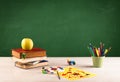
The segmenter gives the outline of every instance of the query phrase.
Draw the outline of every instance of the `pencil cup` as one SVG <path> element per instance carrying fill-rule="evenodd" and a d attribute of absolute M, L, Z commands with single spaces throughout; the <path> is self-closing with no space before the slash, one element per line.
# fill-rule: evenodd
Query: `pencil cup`
<path fill-rule="evenodd" d="M 102 57 L 92 57 L 93 65 L 93 66 L 98 68 L 102 67 L 103 63 L 103 61 L 105 57 L 104 56 Z"/>

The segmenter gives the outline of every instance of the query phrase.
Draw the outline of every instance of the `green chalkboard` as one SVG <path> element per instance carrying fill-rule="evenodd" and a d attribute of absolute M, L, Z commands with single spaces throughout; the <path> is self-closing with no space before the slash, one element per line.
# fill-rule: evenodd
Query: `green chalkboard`
<path fill-rule="evenodd" d="M 21 46 L 21 40 L 26 37 L 32 38 L 34 42 L 34 47 L 39 47 L 47 50 L 47 54 L 49 57 L 53 56 L 57 57 L 62 56 L 80 56 L 78 57 L 85 56 L 90 56 L 89 52 L 87 48 L 88 44 L 91 43 L 96 46 L 99 46 L 99 43 L 102 42 L 104 43 L 106 48 L 110 47 L 111 45 L 112 49 L 107 56 L 120 56 L 119 52 L 120 50 L 119 44 L 120 40 L 119 36 L 120 36 L 120 1 L 118 0 L 0 0 L 0 56 L 11 56 L 11 49 L 14 48 L 20 48 Z"/>

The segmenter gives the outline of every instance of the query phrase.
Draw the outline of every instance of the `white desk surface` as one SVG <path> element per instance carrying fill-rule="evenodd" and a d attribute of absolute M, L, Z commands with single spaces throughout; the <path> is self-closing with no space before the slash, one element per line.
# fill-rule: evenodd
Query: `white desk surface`
<path fill-rule="evenodd" d="M 72 81 L 68 80 L 64 78 L 62 78 L 59 80 L 57 76 L 54 75 L 42 74 L 40 70 L 42 68 L 40 67 L 32 69 L 28 69 L 28 70 L 18 68 L 14 66 L 14 62 L 11 57 L 0 57 L 0 82 L 120 82 L 120 57 L 106 57 L 104 60 L 104 64 L 102 68 L 96 68 L 92 67 L 92 61 L 91 57 L 72 57 L 70 58 L 76 61 L 76 65 L 73 67 L 76 67 L 82 69 L 82 70 L 90 72 L 96 74 L 96 76 L 91 78 L 86 78 L 78 80 Z M 49 62 L 49 66 L 68 66 L 66 62 L 67 57 L 48 57 Z"/>

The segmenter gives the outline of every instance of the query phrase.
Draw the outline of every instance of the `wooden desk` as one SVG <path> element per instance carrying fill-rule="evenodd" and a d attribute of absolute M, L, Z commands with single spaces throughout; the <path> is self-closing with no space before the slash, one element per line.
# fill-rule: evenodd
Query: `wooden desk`
<path fill-rule="evenodd" d="M 69 80 L 62 78 L 59 80 L 58 77 L 54 75 L 42 74 L 40 70 L 42 68 L 40 67 L 32 69 L 28 69 L 28 70 L 18 68 L 14 66 L 14 62 L 11 57 L 0 57 L 0 82 L 70 82 Z M 72 81 L 73 82 L 120 82 L 120 57 L 106 57 L 104 61 L 104 64 L 102 68 L 96 68 L 92 67 L 92 59 L 89 57 L 71 57 L 72 60 L 73 58 L 76 62 L 76 65 L 73 67 L 77 67 L 83 70 L 97 74 L 95 75 L 97 76 L 90 78 L 85 78 L 80 80 Z M 66 62 L 66 59 L 68 58 L 62 57 L 50 57 L 48 58 L 49 62 L 49 66 L 68 66 Z"/>

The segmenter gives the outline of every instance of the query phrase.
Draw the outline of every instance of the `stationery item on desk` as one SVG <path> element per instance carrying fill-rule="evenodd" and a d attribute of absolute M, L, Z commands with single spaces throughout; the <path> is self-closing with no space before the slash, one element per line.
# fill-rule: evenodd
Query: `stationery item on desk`
<path fill-rule="evenodd" d="M 58 71 L 57 70 L 57 75 L 59 80 L 60 80 L 60 76 Z"/>
<path fill-rule="evenodd" d="M 13 56 L 19 59 L 31 58 L 35 57 L 39 57 L 48 56 L 46 54 L 46 50 L 45 50 L 41 48 L 32 48 L 32 50 L 24 50 L 21 48 L 15 48 L 13 49 L 12 50 L 12 56 Z"/>
<path fill-rule="evenodd" d="M 41 72 L 44 74 L 56 74 L 58 70 L 59 71 L 63 71 L 64 70 L 63 67 L 57 66 L 53 66 L 55 67 L 45 67 L 47 68 L 43 67 L 42 68 Z"/>
<path fill-rule="evenodd" d="M 99 53 L 97 48 L 95 49 L 96 51 L 96 53 L 99 58 Z"/>
<path fill-rule="evenodd" d="M 105 49 L 102 49 L 101 54 L 101 56 L 104 56 L 104 53 Z"/>
<path fill-rule="evenodd" d="M 101 41 L 100 44 L 100 48 L 101 56 L 104 56 L 104 52 L 105 48 L 104 50 L 104 45 Z"/>
<path fill-rule="evenodd" d="M 104 46 L 104 45 L 101 41 L 100 43 L 100 49 L 102 50 Z"/>
<path fill-rule="evenodd" d="M 90 47 L 88 47 L 88 49 L 91 55 L 94 56 L 95 56 L 93 49 Z"/>
<path fill-rule="evenodd" d="M 12 57 L 13 61 L 17 62 L 16 61 L 18 62 L 25 63 L 26 63 L 34 61 L 45 60 L 47 60 L 47 56 L 43 56 L 45 57 L 39 57 L 29 58 L 23 59 L 19 59 L 15 57 Z"/>
<path fill-rule="evenodd" d="M 107 53 L 111 50 L 111 47 L 108 48 L 110 49 L 105 49 L 103 52 L 104 56 L 108 54 Z"/>
<path fill-rule="evenodd" d="M 17 62 L 16 60 L 15 65 L 16 66 L 20 68 L 27 69 L 38 67 L 43 66 L 44 66 L 48 65 L 48 61 L 43 61 L 45 62 L 40 61 L 37 63 L 35 64 L 33 63 L 37 61 L 26 63 Z"/>
<path fill-rule="evenodd" d="M 48 65 L 48 60 L 47 60 L 47 56 L 41 56 L 41 57 L 40 56 L 39 57 L 35 55 L 34 57 L 31 56 L 29 59 L 28 55 L 25 55 L 29 53 L 22 53 L 21 55 L 23 56 L 20 58 L 20 57 L 16 57 L 16 56 L 14 56 L 16 54 L 12 55 L 13 56 L 12 59 L 15 61 L 15 65 L 16 67 L 23 68 L 23 69 L 30 69 L 30 68 L 35 68 L 35 67 L 45 66 Z M 26 52 L 29 52 L 30 55 L 32 52 L 31 51 L 26 51 Z M 41 55 L 39 53 L 36 53 L 37 51 L 36 52 L 34 51 L 37 55 Z M 34 48 L 33 48 L 34 49 Z M 33 54 L 32 54 L 33 55 Z M 45 54 L 46 55 L 46 54 Z M 19 55 L 18 55 L 19 56 Z M 26 56 L 27 56 L 27 57 Z"/>
<path fill-rule="evenodd" d="M 93 48 L 94 54 L 94 55 L 98 54 L 96 52 L 96 48 L 95 47 Z"/>
<path fill-rule="evenodd" d="M 66 67 L 65 66 L 64 71 L 60 72 L 59 73 L 60 76 L 69 80 L 76 80 L 84 78 L 87 78 L 95 76 L 96 75 L 89 72 L 84 71 L 80 69 L 72 67 Z"/>
<path fill-rule="evenodd" d="M 89 47 L 93 48 L 92 44 L 90 43 L 89 42 Z"/>
<path fill-rule="evenodd" d="M 105 49 L 104 55 L 106 55 L 108 53 L 108 49 Z"/>
<path fill-rule="evenodd" d="M 93 57 L 97 57 L 106 56 L 106 55 L 111 49 L 111 47 L 108 48 L 110 49 L 106 49 L 105 50 L 104 45 L 101 41 L 100 43 L 100 47 L 98 47 L 98 48 L 94 46 L 94 48 L 91 43 L 89 44 L 88 49 L 90 53 Z"/>
<path fill-rule="evenodd" d="M 111 47 L 109 47 L 108 51 L 112 50 L 111 49 Z"/>
<path fill-rule="evenodd" d="M 12 58 L 15 62 L 15 66 L 20 68 L 27 69 L 33 68 L 37 67 L 44 66 L 48 65 L 47 54 L 46 55 L 46 50 L 38 47 L 39 48 L 34 47 L 33 49 L 33 43 L 32 39 L 28 38 L 23 38 L 21 42 L 21 47 L 23 48 L 13 48 L 11 51 Z"/>
<path fill-rule="evenodd" d="M 103 63 L 105 56 L 101 56 L 97 57 L 92 57 L 93 67 L 95 67 L 99 68 L 103 66 Z"/>
<path fill-rule="evenodd" d="M 99 56 L 101 56 L 101 51 L 99 47 L 98 50 Z"/>
<path fill-rule="evenodd" d="M 67 62 L 69 65 L 75 65 L 77 63 L 73 60 L 70 60 L 68 57 Z"/>
<path fill-rule="evenodd" d="M 60 80 L 61 79 L 60 76 L 59 72 L 62 72 L 64 70 L 63 67 L 57 66 L 53 66 L 55 67 L 45 67 L 47 68 L 43 67 L 42 67 L 41 71 L 43 75 L 44 74 L 57 75 L 58 79 Z"/>

